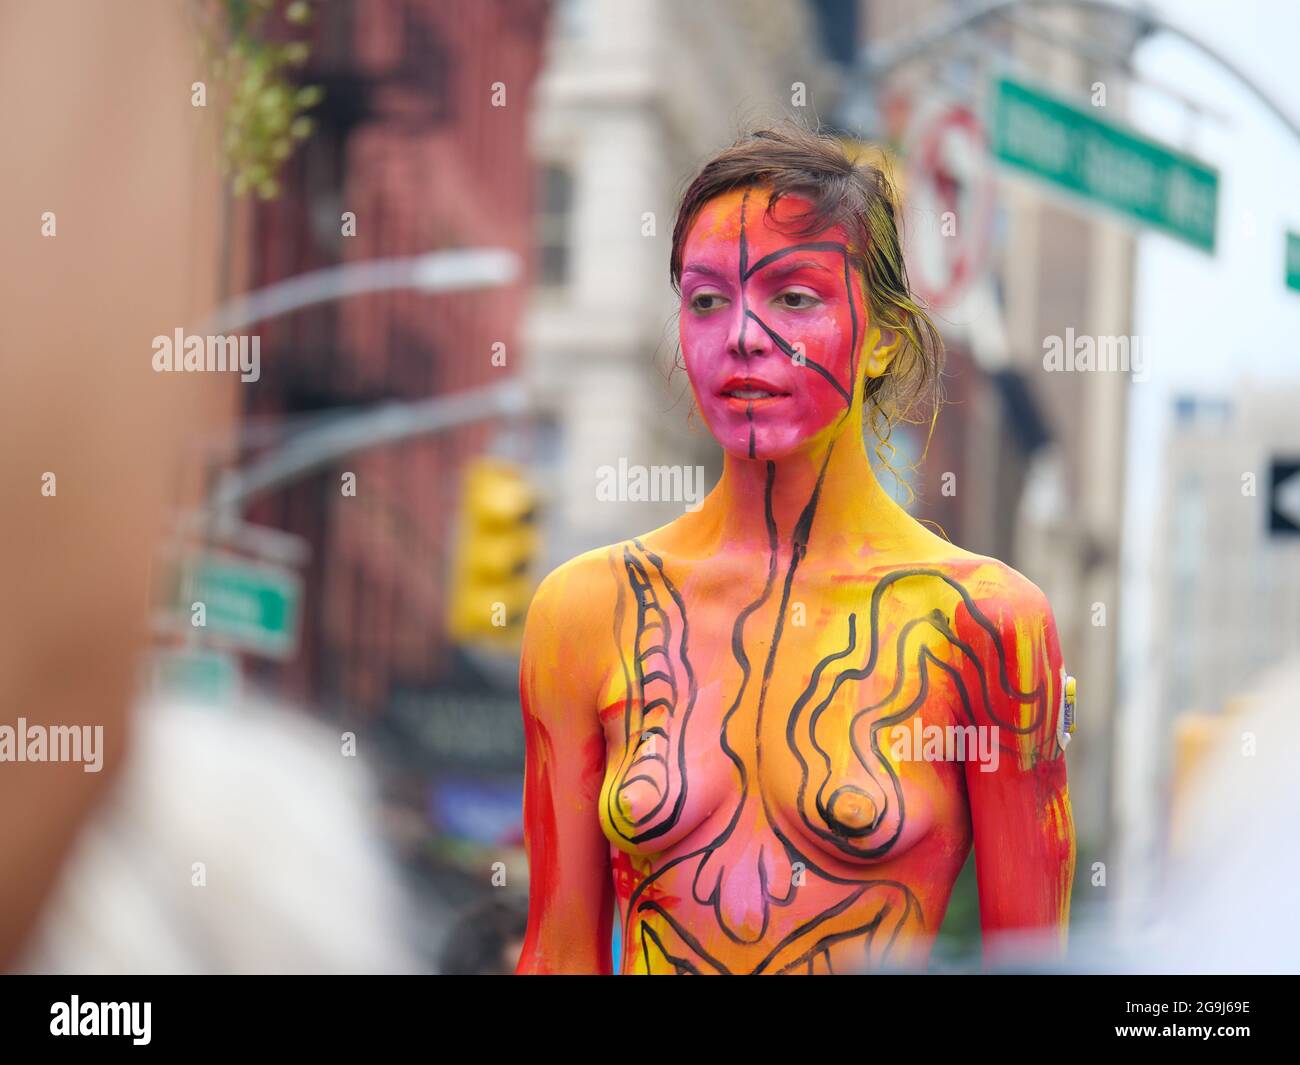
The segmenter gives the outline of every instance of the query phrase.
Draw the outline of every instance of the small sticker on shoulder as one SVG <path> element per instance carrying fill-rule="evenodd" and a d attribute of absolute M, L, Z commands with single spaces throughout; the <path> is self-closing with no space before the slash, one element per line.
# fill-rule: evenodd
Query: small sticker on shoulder
<path fill-rule="evenodd" d="M 1066 673 L 1062 666 L 1061 700 L 1058 712 L 1058 721 L 1057 736 L 1060 747 L 1064 750 L 1068 745 L 1076 728 L 1077 684 L 1076 679 Z"/>

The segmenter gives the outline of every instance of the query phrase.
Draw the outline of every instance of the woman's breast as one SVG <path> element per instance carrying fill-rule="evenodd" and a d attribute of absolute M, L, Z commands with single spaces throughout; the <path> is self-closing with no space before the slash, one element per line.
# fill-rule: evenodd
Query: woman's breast
<path fill-rule="evenodd" d="M 823 940 L 891 941 L 905 928 L 919 936 L 939 917 L 971 841 L 963 765 L 896 742 L 899 729 L 918 720 L 947 726 L 960 710 L 945 667 L 942 620 L 927 589 L 919 584 L 878 619 L 871 588 L 829 591 L 823 582 L 779 594 L 730 592 L 716 581 L 705 589 L 687 574 L 669 581 L 661 559 L 631 548 L 623 554 L 628 585 L 615 612 L 615 660 L 598 697 L 606 751 L 599 820 L 612 849 L 613 872 L 628 944 L 678 971 L 774 971 L 808 962 Z M 791 601 L 808 606 L 796 622 Z"/>
<path fill-rule="evenodd" d="M 604 804 L 600 820 L 608 838 L 625 942 L 631 944 L 625 972 L 753 972 L 846 971 L 880 960 L 893 944 L 921 943 L 941 918 L 952 885 L 969 849 L 969 823 L 960 773 L 951 765 L 891 760 L 888 750 L 866 770 L 852 745 L 824 746 L 812 759 L 792 745 L 758 743 L 745 760 L 732 743 L 718 742 L 710 743 L 702 736 L 686 741 L 681 807 L 663 806 L 633 831 Z M 613 802 L 619 782 L 638 775 L 645 766 L 611 756 L 601 799 Z"/>
<path fill-rule="evenodd" d="M 652 710 L 647 715 L 636 702 L 617 698 L 600 713 L 605 735 L 605 772 L 600 799 L 600 821 L 605 835 L 615 847 L 630 854 L 649 855 L 672 851 L 686 841 L 694 844 L 696 834 L 706 833 L 710 824 L 734 807 L 745 769 L 728 756 L 720 741 L 722 710 L 706 690 L 688 706 L 677 706 L 675 715 Z"/>
<path fill-rule="evenodd" d="M 855 745 L 846 740 L 838 745 L 828 744 L 805 753 L 789 745 L 763 752 L 758 770 L 768 816 L 774 831 L 791 847 L 834 872 L 893 861 L 909 853 L 938 827 L 960 832 L 969 820 L 960 772 L 948 764 L 894 759 L 888 749 Z"/>
<path fill-rule="evenodd" d="M 956 828 L 969 823 L 960 765 L 926 759 L 895 741 L 921 707 L 893 724 L 860 711 L 851 692 L 822 707 L 785 707 L 784 712 L 741 721 L 723 685 L 700 684 L 689 717 L 645 714 L 625 700 L 611 700 L 602 712 L 606 754 L 600 810 L 601 827 L 613 846 L 631 855 L 663 855 L 709 846 L 742 823 L 773 837 L 773 843 L 832 869 L 885 862 L 906 854 L 940 822 Z"/>

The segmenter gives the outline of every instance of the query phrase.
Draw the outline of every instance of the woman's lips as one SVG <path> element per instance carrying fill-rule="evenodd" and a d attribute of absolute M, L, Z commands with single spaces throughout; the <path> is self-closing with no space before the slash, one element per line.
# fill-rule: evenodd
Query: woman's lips
<path fill-rule="evenodd" d="M 758 379 L 733 379 L 726 382 L 718 391 L 718 396 L 730 408 L 743 411 L 775 404 L 790 397 L 790 393 L 776 385 Z"/>
<path fill-rule="evenodd" d="M 722 401 L 725 407 L 739 413 L 752 413 L 758 410 L 769 409 L 781 403 L 789 400 L 789 395 L 770 395 L 759 398 L 744 398 L 736 396 L 723 396 Z"/>

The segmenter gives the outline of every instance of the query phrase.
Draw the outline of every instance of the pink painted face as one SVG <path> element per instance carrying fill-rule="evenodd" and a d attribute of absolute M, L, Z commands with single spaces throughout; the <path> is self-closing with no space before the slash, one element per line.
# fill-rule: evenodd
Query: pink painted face
<path fill-rule="evenodd" d="M 791 454 L 844 423 L 852 404 L 867 316 L 862 284 L 849 267 L 848 236 L 841 225 L 796 239 L 771 227 L 766 218 L 768 190 L 753 187 L 720 195 L 703 206 L 684 243 L 681 285 L 680 337 L 686 368 L 699 407 L 713 435 L 727 452 L 743 457 L 773 460 Z M 805 198 L 787 195 L 777 202 L 776 222 L 787 224 L 812 206 Z"/>

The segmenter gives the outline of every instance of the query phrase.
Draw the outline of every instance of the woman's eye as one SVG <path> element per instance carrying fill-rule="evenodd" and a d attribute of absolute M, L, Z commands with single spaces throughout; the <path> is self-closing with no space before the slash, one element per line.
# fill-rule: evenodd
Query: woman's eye
<path fill-rule="evenodd" d="M 726 303 L 726 299 L 719 294 L 711 293 L 699 293 L 692 298 L 690 302 L 691 309 L 697 312 L 706 312 L 715 310 Z"/>
<path fill-rule="evenodd" d="M 776 299 L 779 305 L 788 309 L 807 309 L 816 305 L 821 302 L 818 298 L 809 293 L 790 291 L 779 295 Z"/>

